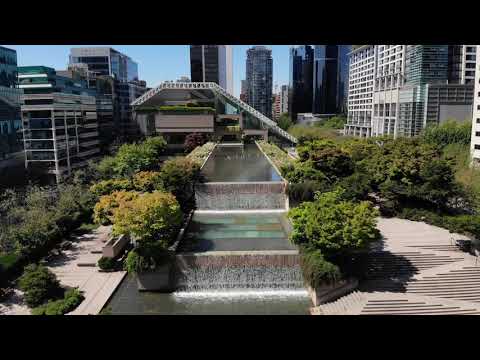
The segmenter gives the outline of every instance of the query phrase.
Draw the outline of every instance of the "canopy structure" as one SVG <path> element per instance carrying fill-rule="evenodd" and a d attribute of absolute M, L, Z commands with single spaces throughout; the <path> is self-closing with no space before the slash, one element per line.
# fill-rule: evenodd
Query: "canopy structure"
<path fill-rule="evenodd" d="M 188 91 L 196 97 L 201 98 L 209 97 L 213 96 L 224 104 L 228 104 L 238 111 L 248 115 L 252 122 L 256 122 L 260 126 L 267 129 L 277 136 L 294 144 L 297 144 L 297 139 L 282 129 L 273 121 L 252 107 L 229 93 L 217 84 L 212 82 L 165 82 L 147 92 L 130 104 L 135 108 L 143 106 L 154 106 L 159 100 L 164 99 L 161 92 L 165 93 L 165 90 L 179 90 Z"/>

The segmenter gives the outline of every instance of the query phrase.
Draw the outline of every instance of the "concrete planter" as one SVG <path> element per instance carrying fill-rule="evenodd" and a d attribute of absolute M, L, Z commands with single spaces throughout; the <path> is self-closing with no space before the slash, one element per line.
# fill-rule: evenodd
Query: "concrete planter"
<path fill-rule="evenodd" d="M 112 238 L 104 245 L 102 249 L 102 253 L 103 257 L 114 258 L 118 256 L 122 251 L 130 242 L 130 237 L 126 235 L 122 235 L 117 238 Z"/>
<path fill-rule="evenodd" d="M 158 268 L 154 271 L 150 272 L 137 273 L 136 276 L 137 286 L 139 291 L 149 291 L 172 292 L 173 288 L 171 281 L 172 264 L 168 263 Z"/>
<path fill-rule="evenodd" d="M 325 285 L 318 288 L 314 289 L 309 286 L 307 288 L 309 294 L 315 307 L 328 302 L 333 301 L 349 293 L 358 287 L 358 280 L 354 278 L 350 278 L 352 279 L 343 280 L 331 285 Z"/>

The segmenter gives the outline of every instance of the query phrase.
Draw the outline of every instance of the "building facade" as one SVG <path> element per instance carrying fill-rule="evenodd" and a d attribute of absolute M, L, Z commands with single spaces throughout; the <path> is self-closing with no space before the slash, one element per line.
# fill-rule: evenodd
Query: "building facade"
<path fill-rule="evenodd" d="M 42 66 L 18 67 L 19 88 L 24 90 L 21 112 L 25 158 L 25 165 L 27 169 L 41 171 L 55 176 L 57 183 L 65 176 L 71 174 L 73 169 L 86 165 L 88 160 L 96 157 L 100 154 L 96 99 L 94 90 L 88 88 L 86 82 L 57 75 L 54 69 Z"/>
<path fill-rule="evenodd" d="M 366 137 L 371 136 L 373 102 L 376 62 L 376 53 L 377 49 L 375 45 L 363 45 L 355 48 L 350 54 L 349 67 L 348 113 L 347 118 L 347 122 L 344 129 L 344 134 L 353 136 Z"/>
<path fill-rule="evenodd" d="M 314 51 L 311 45 L 303 45 L 301 46 L 295 46 L 290 48 L 289 69 L 289 81 L 290 91 L 288 103 L 289 103 L 289 111 L 291 118 L 295 121 L 299 113 L 312 113 L 313 89 L 313 73 Z"/>
<path fill-rule="evenodd" d="M 233 50 L 231 45 L 190 45 L 190 56 L 191 78 L 191 82 L 213 82 L 218 84 L 232 95 L 233 93 Z"/>
<path fill-rule="evenodd" d="M 289 97 L 289 92 L 288 85 L 282 85 L 280 89 L 280 114 L 287 113 L 289 113 L 289 101 L 288 103 Z"/>
<path fill-rule="evenodd" d="M 449 118 L 463 121 L 470 116 L 473 100 L 473 86 L 470 80 L 471 74 L 471 65 L 467 65 L 467 54 L 470 62 L 475 60 L 471 56 L 471 46 L 457 45 L 366 45 L 357 47 L 350 53 L 349 96 L 349 103 L 347 123 L 344 130 L 345 135 L 364 136 L 416 136 L 427 126 L 441 123 Z M 365 78 L 363 82 L 358 79 L 363 70 L 362 65 L 373 69 L 373 91 L 370 91 L 371 85 L 370 79 Z M 360 54 L 370 52 L 368 63 Z M 360 127 L 366 130 L 361 131 Z"/>
<path fill-rule="evenodd" d="M 325 116 L 331 116 L 337 114 L 340 100 L 339 97 L 338 81 L 339 59 L 338 60 L 339 50 L 337 45 L 315 45 L 314 50 L 313 75 L 313 88 L 312 111 L 313 113 Z"/>
<path fill-rule="evenodd" d="M 475 166 L 480 166 L 480 62 L 477 62 L 475 68 L 474 93 L 474 100 L 473 109 L 472 124 L 471 147 L 471 152 L 472 164 Z M 480 46 L 476 45 L 476 59 L 480 59 Z"/>
<path fill-rule="evenodd" d="M 272 78 L 273 68 L 272 51 L 264 46 L 255 46 L 247 50 L 246 68 L 247 96 L 248 104 L 267 117 L 271 117 L 272 111 Z"/>
<path fill-rule="evenodd" d="M 11 157 L 15 153 L 21 151 L 23 148 L 21 140 L 21 120 L 20 115 L 21 97 L 22 91 L 16 88 L 17 78 L 17 58 L 16 51 L 11 49 L 0 46 L 0 160 Z"/>
<path fill-rule="evenodd" d="M 88 70 L 97 75 L 106 75 L 111 76 L 122 82 L 138 81 L 138 64 L 125 54 L 123 54 L 112 48 L 106 47 L 81 47 L 79 48 L 73 48 L 70 50 L 69 65 L 84 64 L 88 65 Z M 95 79 L 94 77 L 88 87 L 95 87 L 94 83 Z"/>
<path fill-rule="evenodd" d="M 102 110 L 99 114 L 99 118 L 102 149 L 106 149 L 115 140 L 121 142 L 136 139 L 140 134 L 137 124 L 133 121 L 130 103 L 135 100 L 134 96 L 140 96 L 148 90 L 144 81 L 139 80 L 138 71 L 138 64 L 128 56 L 108 47 L 86 47 L 82 48 L 71 48 L 69 62 L 69 70 L 77 70 L 87 82 L 89 88 L 95 90 L 100 101 L 99 105 Z M 108 102 L 112 103 L 113 108 L 110 112 Z"/>
<path fill-rule="evenodd" d="M 338 99 L 337 108 L 339 113 L 346 114 L 347 112 L 348 85 L 349 77 L 349 53 L 351 52 L 352 46 L 350 45 L 338 45 L 338 83 L 337 87 L 338 95 Z"/>

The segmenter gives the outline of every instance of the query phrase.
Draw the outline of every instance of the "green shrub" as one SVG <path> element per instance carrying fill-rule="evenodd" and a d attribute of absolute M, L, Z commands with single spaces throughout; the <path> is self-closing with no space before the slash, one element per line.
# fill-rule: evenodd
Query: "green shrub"
<path fill-rule="evenodd" d="M 128 179 L 110 179 L 108 180 L 104 180 L 94 184 L 90 188 L 90 192 L 99 197 L 99 196 L 108 195 L 115 191 L 129 191 L 133 189 L 132 182 Z"/>
<path fill-rule="evenodd" d="M 215 143 L 211 142 L 208 142 L 202 146 L 196 147 L 193 151 L 189 153 L 186 157 L 196 163 L 201 167 L 209 155 L 213 150 L 215 147 Z"/>
<path fill-rule="evenodd" d="M 332 284 L 340 280 L 342 277 L 339 267 L 325 260 L 320 250 L 305 250 L 301 252 L 300 263 L 304 279 L 312 288 L 318 288 L 323 285 L 327 285 Z"/>
<path fill-rule="evenodd" d="M 108 257 L 106 257 L 102 256 L 98 261 L 98 267 L 103 270 L 114 270 L 116 267 L 116 263 L 117 263 L 115 259 Z"/>
<path fill-rule="evenodd" d="M 143 172 L 136 173 L 133 178 L 133 184 L 136 191 L 143 192 L 151 192 L 157 190 L 163 190 L 163 183 L 160 176 L 160 173 L 156 171 L 141 171 Z"/>
<path fill-rule="evenodd" d="M 99 201 L 95 204 L 94 209 L 94 222 L 97 224 L 107 225 L 112 224 L 116 210 L 125 203 L 131 201 L 140 195 L 136 192 L 119 191 L 115 191 L 111 194 L 100 197 Z"/>
<path fill-rule="evenodd" d="M 32 310 L 32 315 L 63 315 L 68 313 L 72 311 L 77 308 L 84 299 L 84 297 L 80 291 L 76 288 L 73 288 L 66 291 L 63 299 L 53 301 L 51 300 L 47 302 L 47 304 L 37 307 Z"/>
<path fill-rule="evenodd" d="M 422 135 L 425 142 L 439 146 L 443 148 L 444 147 L 450 144 L 458 144 L 469 145 L 471 140 L 471 129 L 472 125 L 470 121 L 461 122 L 453 120 L 450 120 L 440 125 L 432 126 L 427 127 L 423 132 Z"/>
<path fill-rule="evenodd" d="M 380 234 L 376 226 L 376 219 L 378 212 L 368 200 L 358 203 L 343 200 L 343 190 L 337 190 L 321 194 L 317 194 L 313 202 L 305 202 L 296 208 L 290 210 L 289 215 L 293 224 L 293 230 L 290 236 L 293 243 L 306 246 L 312 249 L 320 250 L 328 260 L 339 255 L 347 254 L 357 250 L 365 249 L 371 242 L 379 239 Z"/>
<path fill-rule="evenodd" d="M 19 280 L 19 287 L 24 293 L 25 300 L 28 306 L 35 307 L 43 303 L 49 299 L 54 298 L 58 295 L 60 289 L 59 282 L 56 277 L 57 276 L 47 268 L 41 265 L 32 264 L 25 267 L 24 273 Z"/>
<path fill-rule="evenodd" d="M 292 158 L 284 151 L 274 144 L 266 142 L 262 140 L 257 142 L 260 147 L 263 151 L 270 159 L 275 165 L 283 174 L 283 170 L 281 169 L 291 166 L 295 163 L 295 160 Z"/>

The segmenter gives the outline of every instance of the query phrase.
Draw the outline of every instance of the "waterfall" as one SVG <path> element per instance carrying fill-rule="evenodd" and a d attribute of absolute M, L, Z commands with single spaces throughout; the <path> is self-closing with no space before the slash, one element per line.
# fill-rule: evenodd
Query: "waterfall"
<path fill-rule="evenodd" d="M 186 291 L 224 290 L 239 289 L 253 289 L 288 290 L 303 289 L 303 280 L 298 261 L 298 255 L 293 252 L 273 252 L 260 254 L 253 252 L 249 254 L 211 255 L 181 255 L 177 256 L 175 275 L 175 282 L 177 290 Z"/>
<path fill-rule="evenodd" d="M 244 182 L 240 183 L 228 182 L 223 183 L 204 183 L 195 185 L 195 197 L 198 210 L 247 210 L 270 209 L 285 209 L 286 205 L 285 182 Z"/>

